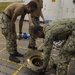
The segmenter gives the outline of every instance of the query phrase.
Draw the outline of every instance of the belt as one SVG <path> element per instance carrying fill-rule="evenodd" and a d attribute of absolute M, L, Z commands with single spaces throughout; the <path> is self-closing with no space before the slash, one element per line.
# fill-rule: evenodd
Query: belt
<path fill-rule="evenodd" d="M 4 12 L 1 13 L 5 14 L 11 21 L 11 17 Z"/>

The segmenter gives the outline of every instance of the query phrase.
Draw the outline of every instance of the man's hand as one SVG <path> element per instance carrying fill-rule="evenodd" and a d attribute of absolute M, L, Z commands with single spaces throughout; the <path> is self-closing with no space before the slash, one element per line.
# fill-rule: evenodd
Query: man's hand
<path fill-rule="evenodd" d="M 33 28 L 34 26 L 34 24 L 32 23 L 30 23 L 30 28 Z"/>
<path fill-rule="evenodd" d="M 47 21 L 43 20 L 43 24 L 46 24 L 46 22 Z"/>
<path fill-rule="evenodd" d="M 21 40 L 22 38 L 22 34 L 19 34 L 19 38 L 17 39 Z"/>

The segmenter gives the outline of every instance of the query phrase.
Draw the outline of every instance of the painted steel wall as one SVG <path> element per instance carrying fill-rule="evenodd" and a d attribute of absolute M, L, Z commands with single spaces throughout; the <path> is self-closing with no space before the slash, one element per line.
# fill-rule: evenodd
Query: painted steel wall
<path fill-rule="evenodd" d="M 55 0 L 44 0 L 43 0 L 44 2 L 44 6 L 43 11 L 45 18 L 51 20 L 51 19 L 54 20 L 62 18 L 75 18 L 75 3 L 73 3 L 73 0 L 56 0 L 54 1 L 56 2 L 51 2 Z M 74 0 L 74 1 L 75 1 L 75 0 Z"/>
<path fill-rule="evenodd" d="M 62 4 L 63 2 L 62 7 L 62 12 L 60 13 L 62 13 L 61 17 L 64 18 L 75 18 L 75 3 L 73 3 L 73 0 L 62 0 Z"/>
<path fill-rule="evenodd" d="M 60 2 L 62 1 L 58 0 L 43 0 L 43 10 L 42 8 L 44 16 L 46 20 L 54 20 L 59 19 L 60 9 L 60 5 L 61 3 Z M 25 4 L 29 2 L 31 0 L 23 0 Z M 26 15 L 26 19 L 29 19 L 27 17 Z M 41 17 L 40 20 L 42 20 Z"/>
<path fill-rule="evenodd" d="M 22 1 L 24 0 L 0 0 L 0 2 L 15 2 Z"/>
<path fill-rule="evenodd" d="M 60 6 L 61 2 L 60 0 L 43 0 L 43 13 L 46 20 L 54 20 L 59 19 L 60 10 Z"/>
<path fill-rule="evenodd" d="M 43 0 L 43 10 L 42 8 L 44 16 L 46 20 L 54 20 L 62 18 L 75 18 L 75 3 L 73 3 L 73 0 Z M 0 3 L 2 1 L 3 2 L 7 2 L 8 1 L 9 2 L 22 1 L 26 4 L 31 0 L 0 0 Z M 26 15 L 25 19 L 28 20 L 28 15 Z M 42 20 L 41 17 L 40 20 Z"/>

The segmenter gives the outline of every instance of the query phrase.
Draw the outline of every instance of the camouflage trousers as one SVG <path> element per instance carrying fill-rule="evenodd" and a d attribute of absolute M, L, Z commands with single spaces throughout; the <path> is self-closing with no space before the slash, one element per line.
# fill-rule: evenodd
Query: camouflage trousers
<path fill-rule="evenodd" d="M 32 29 L 29 27 L 29 33 L 30 35 L 29 44 L 31 47 L 35 47 L 36 43 L 34 34 Z M 41 24 L 39 22 L 39 18 L 32 18 L 32 21 L 35 26 Z"/>
<path fill-rule="evenodd" d="M 16 36 L 16 31 L 13 32 L 15 32 L 14 35 L 15 33 L 15 38 L 13 42 L 10 37 L 10 31 L 11 33 L 10 28 L 10 21 L 11 21 L 8 16 L 7 16 L 4 14 L 3 13 L 1 20 L 2 22 L 1 27 L 1 31 L 4 36 L 6 40 L 6 50 L 7 50 L 9 54 L 14 54 L 15 53 L 17 49 Z"/>
<path fill-rule="evenodd" d="M 56 75 L 68 75 L 68 66 L 70 62 L 72 57 L 74 56 L 75 52 L 75 31 L 71 34 L 73 35 L 70 35 L 68 39 L 67 39 L 65 43 L 61 49 L 59 53 L 58 60 L 57 68 Z"/>

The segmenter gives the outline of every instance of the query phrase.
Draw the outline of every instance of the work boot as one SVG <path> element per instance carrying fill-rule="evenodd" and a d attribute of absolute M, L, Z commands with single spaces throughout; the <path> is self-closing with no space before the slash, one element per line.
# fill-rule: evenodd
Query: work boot
<path fill-rule="evenodd" d="M 13 55 L 15 54 L 10 54 L 9 59 L 10 60 L 17 63 L 20 63 L 20 60 Z"/>
<path fill-rule="evenodd" d="M 14 55 L 15 56 L 20 57 L 22 57 L 25 56 L 20 53 L 16 51 Z"/>
<path fill-rule="evenodd" d="M 33 49 L 37 49 L 37 47 L 33 47 L 29 45 L 28 44 L 28 48 Z"/>

